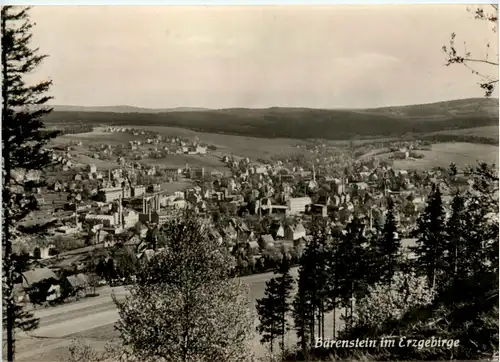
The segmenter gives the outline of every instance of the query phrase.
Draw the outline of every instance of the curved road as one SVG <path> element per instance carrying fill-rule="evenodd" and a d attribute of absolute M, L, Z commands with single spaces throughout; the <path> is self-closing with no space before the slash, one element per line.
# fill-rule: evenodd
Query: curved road
<path fill-rule="evenodd" d="M 111 297 L 113 293 L 119 298 L 125 296 L 126 292 L 124 287 L 103 287 L 98 290 L 99 296 L 82 300 L 68 304 L 51 308 L 35 310 L 35 316 L 41 319 L 39 328 L 28 335 L 21 332 L 17 332 L 16 355 L 16 361 L 22 362 L 43 361 L 53 361 L 58 360 L 69 345 L 70 340 L 76 337 L 82 337 L 97 348 L 104 345 L 109 334 L 113 334 L 113 326 L 119 317 L 114 303 Z M 249 299 L 253 301 L 264 296 L 265 282 L 272 278 L 273 273 L 265 273 L 239 278 L 242 282 L 249 286 Z M 292 275 L 297 276 L 299 268 L 292 268 Z M 259 338 L 257 335 L 256 341 L 257 345 Z"/>

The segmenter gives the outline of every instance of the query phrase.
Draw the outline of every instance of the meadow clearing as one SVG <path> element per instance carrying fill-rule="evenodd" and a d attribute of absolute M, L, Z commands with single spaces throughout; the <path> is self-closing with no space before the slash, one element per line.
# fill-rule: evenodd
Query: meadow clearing
<path fill-rule="evenodd" d="M 168 155 L 162 159 L 144 158 L 140 162 L 152 165 L 159 165 L 169 167 L 184 167 L 187 163 L 193 167 L 205 167 L 207 171 L 226 171 L 228 167 L 220 160 L 224 156 L 247 157 L 255 161 L 259 159 L 269 159 L 273 156 L 294 155 L 308 152 L 295 146 L 305 141 L 290 139 L 271 139 L 199 132 L 173 127 L 158 127 L 154 126 L 136 127 L 129 126 L 138 129 L 155 132 L 165 137 L 178 137 L 193 140 L 197 137 L 199 142 L 215 146 L 217 150 L 206 155 L 192 155 L 182 154 Z M 51 146 L 61 146 L 80 141 L 82 145 L 72 145 L 72 159 L 76 164 L 83 165 L 94 164 L 100 169 L 108 169 L 117 166 L 115 158 L 110 160 L 96 159 L 89 156 L 89 146 L 112 145 L 110 146 L 127 145 L 129 141 L 140 139 L 140 137 L 124 132 L 117 133 L 103 132 L 99 130 L 93 132 L 63 135 L 52 141 Z M 146 149 L 151 145 L 145 145 L 140 147 Z"/>
<path fill-rule="evenodd" d="M 399 169 L 419 169 L 423 170 L 430 169 L 434 167 L 443 167 L 447 168 L 452 162 L 459 167 L 464 167 L 468 165 L 473 166 L 480 162 L 498 165 L 499 150 L 498 146 L 460 142 L 454 142 L 452 143 L 437 143 L 432 145 L 432 151 L 417 151 L 425 156 L 421 159 L 414 159 L 394 160 L 393 167 Z M 382 158 L 388 154 L 378 156 Z"/>

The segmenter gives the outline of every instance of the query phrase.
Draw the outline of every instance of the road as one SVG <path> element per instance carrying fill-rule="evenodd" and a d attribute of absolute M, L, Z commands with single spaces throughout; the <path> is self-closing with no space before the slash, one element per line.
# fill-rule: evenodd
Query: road
<path fill-rule="evenodd" d="M 106 342 L 112 338 L 115 334 L 112 327 L 119 317 L 114 303 L 111 297 L 113 293 L 119 298 L 123 298 L 126 294 L 125 287 L 103 287 L 98 290 L 99 296 L 82 300 L 68 304 L 51 308 L 35 310 L 35 316 L 41 319 L 39 328 L 28 335 L 21 332 L 17 333 L 16 354 L 16 361 L 23 362 L 31 362 L 35 360 L 41 362 L 55 361 L 60 360 L 67 351 L 70 341 L 74 338 L 82 338 L 97 349 L 102 348 Z M 273 273 L 265 273 L 240 278 L 243 283 L 249 286 L 249 299 L 253 301 L 264 296 L 265 282 L 272 278 Z M 297 277 L 298 269 L 292 268 L 292 275 Z M 255 340 L 258 347 L 259 343 L 258 335 Z"/>

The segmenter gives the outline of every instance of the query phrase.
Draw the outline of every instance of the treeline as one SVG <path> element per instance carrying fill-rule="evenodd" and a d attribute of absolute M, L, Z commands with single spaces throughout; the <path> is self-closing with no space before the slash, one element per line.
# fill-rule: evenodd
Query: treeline
<path fill-rule="evenodd" d="M 58 131 L 58 135 L 73 134 L 92 132 L 94 127 L 92 124 L 80 124 L 82 123 L 76 124 L 71 123 L 67 124 L 50 124 L 49 122 L 50 128 L 44 131 L 48 132 L 52 132 L 56 129 Z"/>
<path fill-rule="evenodd" d="M 284 360 L 327 360 L 333 359 L 405 360 L 480 359 L 493 357 L 498 352 L 498 200 L 490 196 L 498 187 L 498 176 L 484 164 L 469 172 L 474 183 L 471 190 L 455 191 L 450 216 L 446 216 L 439 187 L 435 184 L 424 212 L 419 218 L 414 234 L 416 245 L 408 247 L 411 257 L 402 253 L 401 241 L 397 236 L 398 228 L 390 201 L 385 223 L 372 235 L 365 235 L 363 225 L 355 220 L 342 233 L 332 235 L 326 222 L 320 219 L 315 220 L 312 240 L 300 260 L 299 274 L 296 281 L 290 277 L 287 259 L 276 272 L 276 276 L 266 284 L 265 296 L 256 302 L 260 323 L 258 330 L 262 336 L 262 343 L 269 344 L 272 351 L 275 341 L 280 341 L 281 351 Z M 393 345 L 357 346 L 361 348 L 332 348 L 322 342 L 328 340 L 380 340 L 384 339 L 396 341 Z M 456 341 L 454 347 L 445 346 L 422 348 L 399 344 L 401 338 L 424 340 L 432 337 Z M 285 336 L 290 329 L 296 332 L 298 344 L 290 350 L 284 344 Z M 327 334 L 326 317 L 333 313 L 333 331 Z M 458 173 L 453 166 L 450 171 L 454 178 Z M 293 297 L 291 290 L 295 287 L 297 291 Z M 339 314 L 342 326 L 337 322 Z"/>
<path fill-rule="evenodd" d="M 194 131 L 225 134 L 259 137 L 277 137 L 303 139 L 308 138 L 318 138 L 339 140 L 354 137 L 380 136 L 393 137 L 408 133 L 423 133 L 436 132 L 445 129 L 458 129 L 498 124 L 498 118 L 488 114 L 464 116 L 447 115 L 441 119 L 431 120 L 423 118 L 397 118 L 392 115 L 374 114 L 368 114 L 345 110 L 289 109 L 272 108 L 264 110 L 219 110 L 188 112 L 174 112 L 153 114 L 137 113 L 74 112 L 53 112 L 46 116 L 45 121 L 48 125 L 53 123 L 62 124 L 86 123 L 90 125 L 108 124 L 109 125 L 166 126 L 186 128 Z"/>
<path fill-rule="evenodd" d="M 492 137 L 483 137 L 471 135 L 461 134 L 433 134 L 429 135 L 425 135 L 421 137 L 427 140 L 437 143 L 440 142 L 464 142 L 473 143 L 494 145 L 498 146 L 498 134 L 492 134 Z"/>

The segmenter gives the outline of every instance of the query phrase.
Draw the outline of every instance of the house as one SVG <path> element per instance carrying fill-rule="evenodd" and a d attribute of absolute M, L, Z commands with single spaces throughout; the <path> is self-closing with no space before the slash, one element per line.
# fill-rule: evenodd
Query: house
<path fill-rule="evenodd" d="M 47 245 L 49 246 L 44 246 L 36 247 L 33 251 L 32 256 L 36 259 L 46 259 L 50 257 L 50 252 L 56 247 L 53 245 Z"/>
<path fill-rule="evenodd" d="M 95 164 L 90 164 L 88 167 L 88 172 L 94 174 L 92 173 L 96 173 L 97 172 L 97 168 Z"/>
<path fill-rule="evenodd" d="M 151 184 L 146 187 L 146 192 L 151 193 L 159 192 L 161 189 L 161 185 L 159 184 Z"/>
<path fill-rule="evenodd" d="M 132 197 L 140 197 L 145 194 L 146 189 L 145 186 L 141 185 L 137 185 L 132 187 Z"/>
<path fill-rule="evenodd" d="M 306 210 L 306 206 L 312 204 L 312 201 L 310 197 L 302 197 L 298 198 L 290 198 L 287 202 L 288 212 L 293 215 L 293 214 L 304 213 Z"/>
<path fill-rule="evenodd" d="M 65 287 L 69 289 L 72 293 L 85 293 L 85 289 L 89 286 L 89 277 L 83 273 L 79 273 L 79 274 L 66 277 L 64 281 L 63 282 L 63 287 Z"/>
<path fill-rule="evenodd" d="M 231 240 L 236 240 L 237 238 L 237 232 L 231 224 L 230 224 L 222 230 L 224 236 Z"/>
<path fill-rule="evenodd" d="M 306 236 L 306 231 L 302 224 L 300 223 L 294 226 L 290 225 L 285 229 L 285 239 L 290 240 L 296 240 L 302 238 Z"/>
<path fill-rule="evenodd" d="M 261 236 L 259 240 L 261 249 L 265 250 L 269 244 L 274 244 L 274 240 L 271 234 L 266 234 Z"/>
<path fill-rule="evenodd" d="M 58 278 L 52 270 L 48 268 L 36 268 L 22 273 L 22 280 L 23 278 L 22 284 L 24 288 L 28 288 L 33 285 L 44 280 L 49 280 L 51 279 L 58 280 Z"/>
<path fill-rule="evenodd" d="M 401 150 L 394 152 L 394 158 L 399 159 L 407 159 L 409 156 L 409 151 L 402 149 Z"/>
<path fill-rule="evenodd" d="M 128 209 L 123 212 L 123 227 L 127 229 L 133 227 L 139 220 L 139 213 L 131 209 Z"/>
<path fill-rule="evenodd" d="M 259 243 L 256 241 L 251 241 L 247 243 L 247 249 L 250 250 L 255 253 L 256 252 L 259 250 Z"/>
<path fill-rule="evenodd" d="M 315 204 L 311 205 L 311 212 L 317 214 L 321 215 L 323 217 L 327 217 L 327 206 L 325 205 L 318 204 Z"/>
<path fill-rule="evenodd" d="M 264 166 L 255 166 L 253 171 L 254 171 L 255 174 L 262 174 L 266 173 L 267 170 L 266 169 Z"/>
<path fill-rule="evenodd" d="M 54 189 L 54 191 L 59 192 L 63 190 L 63 185 L 58 181 L 56 181 L 53 187 Z"/>
<path fill-rule="evenodd" d="M 195 151 L 196 153 L 201 154 L 206 154 L 207 152 L 207 147 L 200 146 L 196 146 Z"/>
<path fill-rule="evenodd" d="M 104 202 L 111 202 L 117 200 L 118 200 L 122 197 L 123 193 L 122 188 L 120 187 L 114 187 L 112 188 L 106 188 L 99 190 L 98 195 L 99 199 Z"/>
<path fill-rule="evenodd" d="M 285 231 L 282 225 L 278 223 L 275 223 L 277 224 L 273 224 L 270 228 L 270 231 L 273 236 L 275 239 L 284 238 L 285 236 Z"/>
<path fill-rule="evenodd" d="M 358 182 L 353 184 L 355 185 L 355 186 L 357 190 L 364 190 L 368 189 L 368 184 L 365 182 Z"/>

